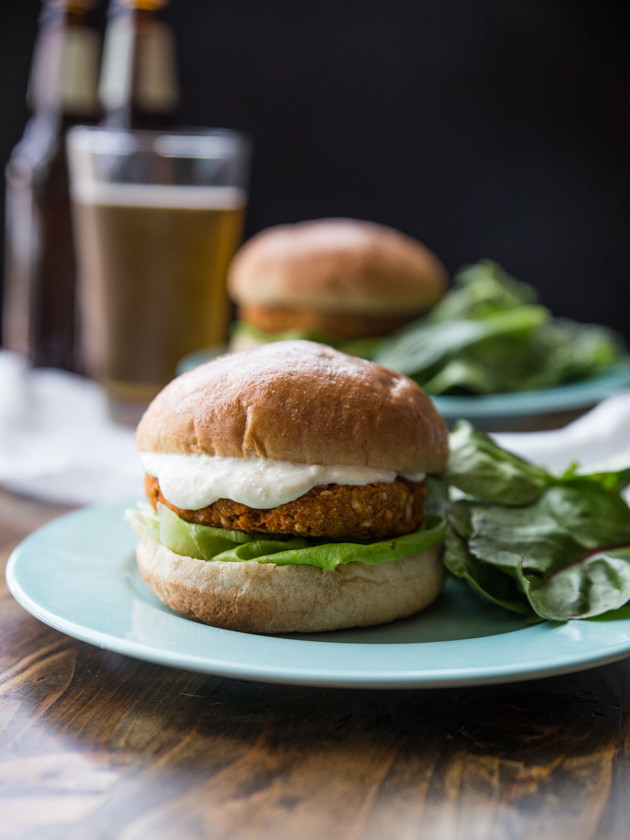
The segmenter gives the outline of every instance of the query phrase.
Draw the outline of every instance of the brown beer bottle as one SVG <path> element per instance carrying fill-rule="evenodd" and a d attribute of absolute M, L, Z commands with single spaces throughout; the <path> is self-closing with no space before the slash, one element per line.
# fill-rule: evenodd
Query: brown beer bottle
<path fill-rule="evenodd" d="M 90 15 L 96 0 L 44 0 L 34 52 L 27 98 L 31 115 L 22 138 L 13 151 L 6 168 L 6 238 L 3 317 L 3 343 L 8 348 L 26 355 L 33 365 L 73 369 L 77 367 L 75 336 L 75 266 L 69 200 L 68 175 L 65 146 L 65 133 L 71 125 L 96 121 L 98 114 L 97 90 L 101 39 L 91 25 Z"/>
<path fill-rule="evenodd" d="M 105 38 L 99 97 L 103 115 L 103 124 L 109 127 L 140 129 L 163 129 L 173 125 L 179 101 L 174 38 L 171 28 L 162 18 L 162 11 L 169 0 L 110 0 Z"/>

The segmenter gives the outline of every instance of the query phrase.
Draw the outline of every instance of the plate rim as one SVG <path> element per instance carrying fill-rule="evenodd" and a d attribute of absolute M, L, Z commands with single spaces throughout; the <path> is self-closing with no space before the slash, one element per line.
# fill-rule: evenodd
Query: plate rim
<path fill-rule="evenodd" d="M 496 420 L 575 410 L 587 407 L 630 387 L 630 355 L 624 355 L 606 372 L 594 378 L 564 384 L 548 388 L 529 391 L 507 392 L 497 394 L 460 396 L 448 395 L 432 395 L 431 398 L 440 412 L 448 419 L 464 414 L 473 419 L 492 416 Z"/>
<path fill-rule="evenodd" d="M 36 619 L 73 638 L 119 654 L 155 664 L 223 677 L 261 682 L 325 687 L 387 689 L 442 688 L 516 682 L 576 672 L 620 660 L 630 655 L 630 619 L 614 619 L 613 635 L 623 637 L 603 643 L 601 636 L 606 636 L 606 621 L 574 621 L 559 625 L 545 622 L 493 635 L 459 639 L 380 644 L 335 641 L 333 646 L 339 660 L 339 654 L 362 653 L 384 649 L 392 653 L 401 649 L 410 654 L 407 667 L 369 668 L 356 666 L 350 671 L 330 666 L 326 668 L 277 663 L 276 657 L 286 652 L 331 654 L 331 641 L 318 641 L 310 634 L 304 639 L 241 633 L 203 625 L 181 616 L 152 607 L 159 621 L 215 642 L 227 642 L 236 650 L 249 650 L 249 663 L 244 659 L 235 661 L 219 655 L 201 657 L 176 647 L 171 650 L 139 640 L 97 630 L 42 605 L 24 585 L 24 574 L 33 555 L 43 555 L 39 543 L 60 532 L 71 535 L 75 519 L 108 517 L 116 512 L 120 521 L 125 508 L 134 506 L 136 499 L 131 499 L 81 507 L 54 519 L 32 532 L 13 550 L 7 563 L 5 576 L 10 593 L 20 605 Z M 474 652 L 476 647 L 494 650 L 515 641 L 526 642 L 526 647 L 536 646 L 544 637 L 546 654 L 544 660 L 485 665 L 481 670 L 475 665 L 423 668 L 413 665 L 412 654 L 419 651 L 446 654 L 455 647 Z M 131 576 L 122 571 L 136 538 L 125 522 L 124 543 L 117 546 L 116 562 L 104 570 L 111 575 L 115 592 L 126 592 L 130 610 L 135 597 Z M 548 655 L 549 641 L 560 642 L 561 650 L 568 642 L 571 655 Z M 273 663 L 257 660 L 261 649 L 272 652 Z M 577 632 L 586 646 L 581 652 L 570 639 Z M 308 663 L 309 655 L 298 659 Z"/>

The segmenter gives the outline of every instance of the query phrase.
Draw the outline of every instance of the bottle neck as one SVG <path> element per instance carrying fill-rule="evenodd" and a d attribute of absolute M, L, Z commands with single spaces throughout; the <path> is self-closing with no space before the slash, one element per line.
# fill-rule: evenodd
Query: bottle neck
<path fill-rule="evenodd" d="M 172 121 L 178 102 L 179 95 L 177 81 L 174 38 L 171 29 L 151 12 L 144 10 L 123 10 L 111 17 L 106 31 L 99 97 L 106 124 L 136 128 L 159 127 Z"/>
<path fill-rule="evenodd" d="M 31 111 L 36 114 L 48 113 L 78 119 L 95 119 L 98 112 L 98 81 L 100 46 L 98 34 L 94 31 L 85 15 L 72 12 L 50 13 L 43 19 L 35 47 L 27 95 L 27 102 Z"/>

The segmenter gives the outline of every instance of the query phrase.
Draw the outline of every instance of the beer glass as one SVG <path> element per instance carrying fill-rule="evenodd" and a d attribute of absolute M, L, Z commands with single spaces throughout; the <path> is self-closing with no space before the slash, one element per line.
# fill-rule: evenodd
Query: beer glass
<path fill-rule="evenodd" d="M 239 133 L 224 129 L 158 132 L 78 126 L 67 134 L 73 221 L 78 265 L 79 333 L 88 372 L 105 385 L 112 419 L 135 424 L 150 400 L 174 376 L 178 361 L 192 351 L 226 343 L 231 310 L 225 283 L 228 264 L 241 240 L 246 206 L 250 151 L 248 139 Z"/>

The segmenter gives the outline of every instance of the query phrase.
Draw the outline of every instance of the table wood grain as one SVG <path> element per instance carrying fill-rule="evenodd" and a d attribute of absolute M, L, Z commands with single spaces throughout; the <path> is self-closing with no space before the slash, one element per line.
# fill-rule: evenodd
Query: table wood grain
<path fill-rule="evenodd" d="M 31 618 L 9 595 L 3 576 L 0 592 L 0 838 L 94 838 L 130 840 L 196 838 L 251 840 L 310 838 L 338 840 L 443 840 L 627 840 L 630 835 L 630 660 L 572 675 L 513 684 L 446 690 L 348 690 L 262 684 L 189 673 L 136 661 L 71 639 Z M 32 530 L 68 509 L 0 492 L 0 559 L 4 565 L 13 547 Z"/>

